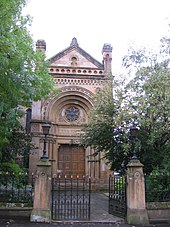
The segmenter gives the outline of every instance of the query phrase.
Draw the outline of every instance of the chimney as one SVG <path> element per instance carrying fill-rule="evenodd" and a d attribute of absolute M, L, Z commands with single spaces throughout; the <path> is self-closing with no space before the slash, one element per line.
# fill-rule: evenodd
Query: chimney
<path fill-rule="evenodd" d="M 107 76 L 108 75 L 112 74 L 112 70 L 111 68 L 112 64 L 111 66 L 112 60 L 112 49 L 111 44 L 105 43 L 102 50 L 103 58 L 104 68 L 104 72 Z"/>

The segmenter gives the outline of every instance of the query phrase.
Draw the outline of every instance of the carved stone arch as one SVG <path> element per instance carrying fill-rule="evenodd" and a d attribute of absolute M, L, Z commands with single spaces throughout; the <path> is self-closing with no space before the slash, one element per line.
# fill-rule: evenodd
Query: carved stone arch
<path fill-rule="evenodd" d="M 92 103 L 93 106 L 93 102 L 94 94 L 90 91 L 89 90 L 82 87 L 76 86 L 67 86 L 65 87 L 64 87 L 60 90 L 62 90 L 61 96 L 62 94 L 63 93 L 67 91 L 68 93 L 68 91 L 72 92 L 73 91 L 78 93 L 76 94 L 80 94 L 79 95 L 84 97 Z"/>
<path fill-rule="evenodd" d="M 84 89 L 80 87 L 73 87 L 69 86 L 71 87 L 66 87 L 62 88 L 62 91 L 60 95 L 55 97 L 52 97 L 44 103 L 42 110 L 43 115 L 43 119 L 47 119 L 53 122 L 59 122 L 59 118 L 61 109 L 67 106 L 71 105 L 75 105 L 77 106 L 85 112 L 86 116 L 86 118 L 88 118 L 88 115 L 89 111 L 93 106 L 93 98 L 94 94 L 86 89 Z M 85 122 L 87 123 L 87 119 L 86 120 Z"/>
<path fill-rule="evenodd" d="M 87 123 L 88 119 L 88 113 L 89 111 L 92 107 L 87 100 L 79 96 L 76 96 L 72 94 L 67 94 L 67 95 L 56 100 L 56 101 L 49 109 L 48 116 L 49 114 L 49 119 L 53 122 L 58 123 L 62 122 L 62 121 L 69 124 L 69 123 L 64 116 L 63 111 L 67 109 L 67 108 L 71 106 L 75 106 L 79 109 L 82 114 L 81 113 L 81 117 L 86 118 L 81 122 Z M 61 122 L 61 116 L 63 119 Z"/>

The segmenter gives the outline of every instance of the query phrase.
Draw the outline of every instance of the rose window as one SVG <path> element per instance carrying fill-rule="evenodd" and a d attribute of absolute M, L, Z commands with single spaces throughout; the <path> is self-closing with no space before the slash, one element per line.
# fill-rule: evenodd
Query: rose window
<path fill-rule="evenodd" d="M 66 117 L 68 121 L 72 122 L 78 119 L 80 115 L 80 112 L 78 108 L 74 106 L 72 106 L 68 108 L 65 110 L 65 117 Z"/>

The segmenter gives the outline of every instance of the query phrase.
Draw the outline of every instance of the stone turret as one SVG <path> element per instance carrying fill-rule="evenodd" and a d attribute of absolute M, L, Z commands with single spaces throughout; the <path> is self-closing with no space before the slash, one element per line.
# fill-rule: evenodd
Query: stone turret
<path fill-rule="evenodd" d="M 104 73 L 108 75 L 112 74 L 111 64 L 112 62 L 112 49 L 111 44 L 109 44 L 105 43 L 102 50 L 103 57 L 104 69 Z"/>
<path fill-rule="evenodd" d="M 45 52 L 46 50 L 46 44 L 45 40 L 39 39 L 38 41 L 37 39 L 36 45 L 36 49 L 40 50 Z"/>

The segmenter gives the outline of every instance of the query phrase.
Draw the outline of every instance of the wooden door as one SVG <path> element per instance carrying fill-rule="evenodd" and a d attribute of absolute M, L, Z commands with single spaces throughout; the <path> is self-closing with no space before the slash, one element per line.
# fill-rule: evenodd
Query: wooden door
<path fill-rule="evenodd" d="M 62 176 L 66 175 L 68 177 L 73 176 L 74 178 L 78 176 L 81 177 L 85 175 L 85 152 L 84 148 L 77 145 L 61 145 L 59 149 L 58 160 L 58 168 L 61 173 Z"/>

